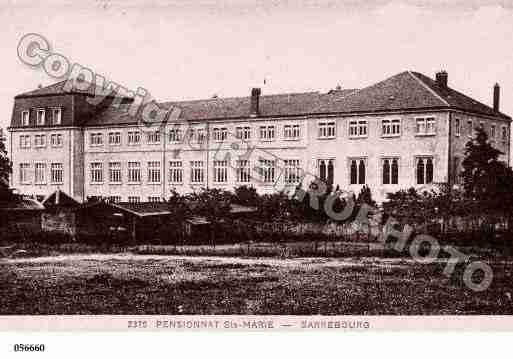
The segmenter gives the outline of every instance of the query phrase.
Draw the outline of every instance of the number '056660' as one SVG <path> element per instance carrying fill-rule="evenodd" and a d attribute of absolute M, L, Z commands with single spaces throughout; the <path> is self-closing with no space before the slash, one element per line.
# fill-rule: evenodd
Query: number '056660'
<path fill-rule="evenodd" d="M 45 345 L 43 344 L 15 344 L 14 347 L 14 351 L 17 352 L 41 352 L 45 351 Z"/>

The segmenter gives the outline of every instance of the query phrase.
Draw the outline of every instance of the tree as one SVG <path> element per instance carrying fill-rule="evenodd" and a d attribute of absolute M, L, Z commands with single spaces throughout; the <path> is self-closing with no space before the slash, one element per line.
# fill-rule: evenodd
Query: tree
<path fill-rule="evenodd" d="M 465 194 L 468 198 L 476 200 L 483 205 L 490 205 L 495 206 L 498 202 L 511 202 L 511 193 L 513 189 L 513 174 L 511 169 L 498 159 L 503 153 L 490 144 L 486 133 L 482 128 L 478 129 L 475 138 L 466 143 L 465 152 L 465 158 L 462 163 L 464 169 L 461 175 L 464 183 L 463 185 Z"/>
<path fill-rule="evenodd" d="M 9 189 L 9 177 L 12 170 L 12 163 L 8 157 L 8 153 L 5 144 L 4 138 L 0 130 L 0 200 L 7 200 L 12 197 L 12 193 Z"/>
<path fill-rule="evenodd" d="M 366 185 L 364 185 L 360 191 L 357 197 L 356 202 L 360 205 L 365 203 L 373 207 L 376 207 L 376 203 L 372 198 L 372 193 L 370 187 Z"/>

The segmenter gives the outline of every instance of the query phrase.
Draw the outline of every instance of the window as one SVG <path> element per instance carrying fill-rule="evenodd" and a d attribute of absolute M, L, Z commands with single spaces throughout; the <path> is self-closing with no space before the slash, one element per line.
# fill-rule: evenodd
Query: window
<path fill-rule="evenodd" d="M 30 136 L 28 135 L 20 135 L 20 148 L 30 148 L 31 145 L 30 140 Z"/>
<path fill-rule="evenodd" d="M 180 142 L 182 138 L 181 129 L 176 127 L 173 128 L 169 130 L 169 142 Z"/>
<path fill-rule="evenodd" d="M 274 183 L 275 181 L 275 161 L 273 160 L 261 159 L 259 160 L 260 164 L 260 170 L 261 178 L 262 182 L 267 183 Z"/>
<path fill-rule="evenodd" d="M 468 120 L 467 123 L 467 128 L 468 136 L 471 137 L 473 133 L 473 125 L 472 120 Z"/>
<path fill-rule="evenodd" d="M 236 165 L 236 172 L 237 182 L 242 183 L 249 183 L 251 178 L 250 171 L 250 164 L 249 160 L 237 160 Z"/>
<path fill-rule="evenodd" d="M 151 183 L 160 183 L 161 179 L 160 166 L 160 162 L 158 161 L 151 161 L 149 162 L 148 163 L 148 182 Z"/>
<path fill-rule="evenodd" d="M 227 128 L 214 128 L 213 131 L 213 140 L 217 142 L 221 142 L 226 141 L 228 132 Z"/>
<path fill-rule="evenodd" d="M 51 166 L 51 182 L 55 184 L 56 183 L 63 183 L 63 164 L 61 163 L 52 163 Z"/>
<path fill-rule="evenodd" d="M 275 126 L 260 126 L 260 140 L 263 141 L 273 141 L 275 137 Z"/>
<path fill-rule="evenodd" d="M 496 125 L 494 124 L 491 125 L 491 130 L 490 137 L 493 139 L 495 139 L 496 135 Z"/>
<path fill-rule="evenodd" d="M 368 129 L 368 125 L 366 120 L 364 120 L 358 121 L 354 120 L 349 122 L 349 138 L 366 137 L 367 135 Z"/>
<path fill-rule="evenodd" d="M 141 181 L 141 171 L 140 162 L 128 162 L 128 182 L 131 183 L 140 183 Z"/>
<path fill-rule="evenodd" d="M 91 133 L 90 138 L 90 145 L 93 146 L 99 146 L 103 144 L 103 134 L 101 133 Z"/>
<path fill-rule="evenodd" d="M 140 131 L 129 131 L 128 134 L 128 145 L 136 145 L 140 144 L 141 134 L 140 136 Z"/>
<path fill-rule="evenodd" d="M 389 136 L 399 136 L 401 133 L 401 121 L 398 119 L 394 119 L 392 120 L 382 120 L 382 136 L 386 137 Z"/>
<path fill-rule="evenodd" d="M 158 196 L 149 196 L 148 198 L 148 202 L 153 203 L 157 203 L 161 202 L 161 198 Z"/>
<path fill-rule="evenodd" d="M 121 143 L 121 133 L 119 132 L 110 132 L 108 135 L 108 140 L 110 145 L 120 145 Z"/>
<path fill-rule="evenodd" d="M 296 184 L 300 182 L 301 180 L 301 174 L 300 161 L 296 159 L 291 159 L 287 160 L 284 160 L 284 180 L 286 184 Z"/>
<path fill-rule="evenodd" d="M 330 159 L 326 160 L 324 159 L 320 159 L 322 160 L 318 160 L 319 178 L 323 181 L 329 185 L 332 185 L 334 182 L 334 160 Z"/>
<path fill-rule="evenodd" d="M 434 169 L 433 162 L 433 157 L 418 157 L 416 160 L 416 174 L 417 184 L 429 184 L 433 182 Z"/>
<path fill-rule="evenodd" d="M 382 159 L 382 183 L 385 184 L 398 184 L 398 173 L 399 169 L 398 167 L 399 159 L 397 158 L 386 158 Z"/>
<path fill-rule="evenodd" d="M 46 164 L 42 163 L 36 163 L 35 166 L 35 183 L 38 184 L 42 184 L 46 183 L 46 175 L 45 177 L 46 171 Z"/>
<path fill-rule="evenodd" d="M 350 184 L 365 184 L 366 182 L 366 162 L 364 158 L 361 158 L 357 159 L 351 159 L 350 162 Z"/>
<path fill-rule="evenodd" d="M 156 131 L 150 131 L 146 133 L 147 137 L 147 143 L 150 144 L 159 144 L 161 139 L 160 132 L 159 130 L 154 130 Z"/>
<path fill-rule="evenodd" d="M 456 118 L 455 121 L 455 136 L 459 137 L 460 136 L 461 128 L 461 123 L 460 119 Z"/>
<path fill-rule="evenodd" d="M 22 126 L 29 126 L 30 113 L 27 109 L 26 111 L 22 111 L 21 116 L 21 120 Z"/>
<path fill-rule="evenodd" d="M 60 125 L 62 122 L 62 112 L 61 108 L 53 108 L 51 112 L 52 112 L 52 124 L 55 125 Z"/>
<path fill-rule="evenodd" d="M 219 183 L 226 183 L 227 181 L 228 165 L 228 161 L 224 160 L 225 161 L 213 161 L 214 181 L 214 182 Z"/>
<path fill-rule="evenodd" d="M 114 196 L 109 196 L 107 197 L 107 201 L 113 203 L 117 203 L 121 202 L 121 196 L 117 195 L 112 195 Z"/>
<path fill-rule="evenodd" d="M 62 145 L 62 135 L 60 134 L 52 134 L 51 137 L 51 146 L 54 147 L 61 147 Z"/>
<path fill-rule="evenodd" d="M 203 161 L 191 161 L 191 177 L 190 181 L 193 183 L 203 183 L 204 179 L 204 174 Z"/>
<path fill-rule="evenodd" d="M 298 140 L 300 137 L 300 125 L 296 124 L 294 125 L 285 125 L 284 128 L 284 139 L 287 140 Z"/>
<path fill-rule="evenodd" d="M 44 126 L 45 124 L 45 109 L 37 109 L 36 114 L 36 124 L 39 126 Z"/>
<path fill-rule="evenodd" d="M 508 131 L 506 126 L 502 126 L 502 131 L 501 138 L 504 145 L 507 143 L 508 139 Z"/>
<path fill-rule="evenodd" d="M 419 135 L 435 135 L 436 133 L 436 119 L 433 117 L 428 117 L 424 118 L 416 118 L 416 134 Z"/>
<path fill-rule="evenodd" d="M 321 138 L 334 138 L 336 134 L 335 128 L 335 124 L 334 120 L 329 122 L 319 122 L 318 125 L 318 137 Z"/>
<path fill-rule="evenodd" d="M 103 181 L 103 164 L 99 162 L 95 162 L 90 164 L 91 168 L 91 182 L 94 183 L 102 183 Z"/>
<path fill-rule="evenodd" d="M 140 201 L 140 197 L 138 196 L 128 196 L 128 203 L 139 203 Z"/>
<path fill-rule="evenodd" d="M 236 138 L 239 139 L 245 140 L 249 140 L 251 136 L 251 130 L 249 126 L 244 126 L 242 127 L 236 127 Z"/>
<path fill-rule="evenodd" d="M 122 182 L 121 173 L 121 163 L 119 162 L 110 162 L 109 165 L 109 182 L 112 183 L 120 183 Z"/>
<path fill-rule="evenodd" d="M 170 172 L 169 181 L 172 183 L 183 183 L 183 176 L 182 161 L 171 161 L 169 164 L 170 168 Z"/>
<path fill-rule="evenodd" d="M 205 129 L 203 128 L 189 128 L 189 140 L 198 143 L 203 143 L 205 140 Z"/>
<path fill-rule="evenodd" d="M 46 136 L 44 135 L 35 135 L 35 146 L 38 147 L 45 147 L 46 145 Z"/>
<path fill-rule="evenodd" d="M 20 166 L 20 178 L 19 176 L 20 183 L 25 184 L 30 183 L 30 164 L 28 163 L 21 163 Z"/>

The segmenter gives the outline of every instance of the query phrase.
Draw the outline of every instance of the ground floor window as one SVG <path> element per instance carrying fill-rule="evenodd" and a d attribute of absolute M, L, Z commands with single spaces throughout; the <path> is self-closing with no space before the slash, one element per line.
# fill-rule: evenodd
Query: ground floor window
<path fill-rule="evenodd" d="M 63 183 L 63 164 L 61 163 L 52 163 L 51 166 L 51 182 L 54 183 Z"/>
<path fill-rule="evenodd" d="M 225 161 L 213 161 L 214 182 L 219 183 L 225 183 L 227 182 L 228 172 L 228 161 L 224 160 Z"/>
<path fill-rule="evenodd" d="M 190 178 L 191 183 L 203 183 L 204 181 L 204 168 L 203 161 L 191 161 L 190 166 L 191 164 L 191 180 Z"/>
<path fill-rule="evenodd" d="M 157 203 L 161 202 L 161 198 L 158 196 L 149 196 L 148 198 L 148 202 L 153 203 Z"/>
<path fill-rule="evenodd" d="M 113 196 L 109 196 L 107 197 L 107 201 L 113 203 L 117 203 L 121 202 L 121 196 L 115 195 Z"/>
<path fill-rule="evenodd" d="M 434 170 L 433 161 L 433 157 L 418 157 L 416 160 L 416 174 L 417 184 L 430 184 L 433 182 Z"/>
<path fill-rule="evenodd" d="M 300 182 L 301 178 L 301 174 L 300 161 L 296 159 L 290 159 L 288 160 L 284 160 L 284 177 L 285 183 L 290 184 L 295 184 Z"/>
<path fill-rule="evenodd" d="M 332 185 L 334 182 L 334 160 L 330 159 L 320 159 L 319 161 L 318 159 L 319 178 L 323 181 L 329 185 Z"/>
<path fill-rule="evenodd" d="M 140 197 L 138 196 L 128 196 L 128 202 L 131 203 L 139 203 L 140 201 Z"/>
<path fill-rule="evenodd" d="M 383 158 L 382 161 L 382 183 L 385 184 L 398 184 L 399 158 Z"/>
<path fill-rule="evenodd" d="M 263 183 L 274 183 L 275 181 L 275 160 L 261 159 L 259 161 L 260 165 L 260 169 L 261 179 Z"/>
<path fill-rule="evenodd" d="M 20 183 L 29 183 L 30 181 L 30 164 L 28 163 L 21 163 L 20 166 L 20 175 L 19 180 L 20 178 Z"/>
<path fill-rule="evenodd" d="M 44 184 L 46 181 L 46 164 L 42 163 L 36 163 L 35 166 L 35 183 L 38 184 Z"/>
<path fill-rule="evenodd" d="M 148 183 L 160 183 L 161 179 L 160 162 L 158 161 L 151 161 L 149 162 L 148 163 Z"/>
<path fill-rule="evenodd" d="M 128 182 L 131 183 L 140 183 L 141 181 L 141 172 L 140 163 L 138 162 L 128 162 Z"/>
<path fill-rule="evenodd" d="M 350 160 L 350 184 L 365 184 L 366 182 L 366 163 L 364 158 L 356 158 Z"/>
<path fill-rule="evenodd" d="M 249 160 L 237 160 L 236 165 L 236 170 L 237 182 L 242 183 L 249 183 L 251 178 L 250 171 L 250 164 Z"/>
<path fill-rule="evenodd" d="M 92 163 L 90 164 L 91 168 L 91 174 L 90 172 L 91 178 L 91 182 L 94 183 L 99 183 L 103 182 L 103 164 L 98 162 L 96 163 Z"/>
<path fill-rule="evenodd" d="M 182 183 L 183 181 L 183 174 L 182 161 L 170 161 L 169 166 L 170 164 L 170 175 L 169 179 L 171 183 Z"/>

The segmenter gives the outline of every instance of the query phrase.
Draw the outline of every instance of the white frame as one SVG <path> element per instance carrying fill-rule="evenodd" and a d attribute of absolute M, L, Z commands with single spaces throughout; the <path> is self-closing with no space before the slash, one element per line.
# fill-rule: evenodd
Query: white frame
<path fill-rule="evenodd" d="M 62 108 L 60 107 L 53 107 L 55 108 L 51 108 L 52 116 L 52 125 L 61 125 L 62 123 Z M 57 123 L 55 120 L 55 113 L 57 113 L 59 114 L 58 118 L 59 120 Z"/>
<path fill-rule="evenodd" d="M 21 113 L 21 126 L 26 127 L 30 126 L 30 110 L 23 110 Z M 26 122 L 25 119 L 25 113 L 26 115 Z"/>
<path fill-rule="evenodd" d="M 45 108 L 37 108 L 36 111 L 36 126 L 44 126 L 45 124 L 46 116 L 46 112 Z"/>
<path fill-rule="evenodd" d="M 331 120 L 327 119 L 325 120 L 321 120 L 317 121 L 317 138 L 322 140 L 325 139 L 335 139 L 337 136 L 337 121 L 335 120 Z M 333 130 L 334 134 L 332 135 L 328 135 L 330 126 L 331 123 L 333 123 Z M 325 126 L 325 135 L 321 133 L 321 128 Z"/>
<path fill-rule="evenodd" d="M 63 163 L 59 162 L 54 162 L 50 164 L 50 182 L 53 184 L 63 184 L 64 180 L 64 167 Z M 54 181 L 54 165 L 60 165 L 60 170 L 59 168 L 61 175 L 61 180 L 59 181 Z"/>

